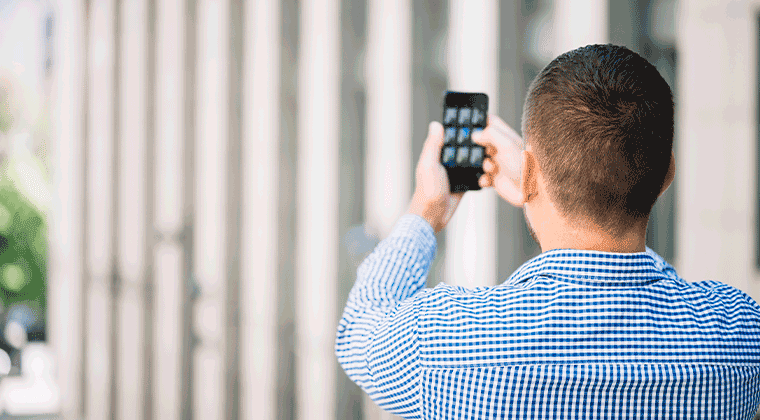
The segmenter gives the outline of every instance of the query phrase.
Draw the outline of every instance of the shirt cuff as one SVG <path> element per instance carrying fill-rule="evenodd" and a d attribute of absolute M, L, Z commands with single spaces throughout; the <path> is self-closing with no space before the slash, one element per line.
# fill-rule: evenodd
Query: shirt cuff
<path fill-rule="evenodd" d="M 400 238 L 410 238 L 415 242 L 419 250 L 427 259 L 432 261 L 436 255 L 437 242 L 434 231 L 430 224 L 423 217 L 409 213 L 402 216 L 396 224 L 389 237 Z"/>

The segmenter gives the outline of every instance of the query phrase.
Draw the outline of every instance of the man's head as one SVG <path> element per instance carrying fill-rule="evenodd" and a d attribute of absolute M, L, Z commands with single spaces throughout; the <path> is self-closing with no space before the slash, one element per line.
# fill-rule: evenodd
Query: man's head
<path fill-rule="evenodd" d="M 672 179 L 673 169 L 671 159 L 674 129 L 674 105 L 671 89 L 655 68 L 639 55 L 623 47 L 608 45 L 590 45 L 561 55 L 547 65 L 531 83 L 524 105 L 522 125 L 523 135 L 535 159 L 553 207 L 566 219 L 588 221 L 612 236 L 622 236 L 634 226 L 645 225 L 655 201 Z"/>

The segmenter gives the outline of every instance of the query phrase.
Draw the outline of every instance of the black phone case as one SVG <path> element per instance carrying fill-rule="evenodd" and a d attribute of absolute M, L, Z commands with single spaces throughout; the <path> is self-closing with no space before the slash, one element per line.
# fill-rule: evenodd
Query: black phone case
<path fill-rule="evenodd" d="M 472 142 L 471 136 L 474 131 L 484 129 L 487 123 L 488 97 L 485 93 L 468 93 L 447 91 L 444 98 L 443 115 L 444 139 L 444 145 L 441 151 L 440 161 L 447 171 L 451 192 L 462 192 L 481 189 L 478 183 L 480 176 L 484 174 L 482 163 L 485 156 L 485 148 Z"/>

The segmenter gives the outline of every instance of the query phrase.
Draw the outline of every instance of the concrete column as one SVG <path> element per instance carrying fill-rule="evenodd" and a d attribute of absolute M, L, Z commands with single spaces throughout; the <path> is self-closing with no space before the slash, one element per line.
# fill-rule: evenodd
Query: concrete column
<path fill-rule="evenodd" d="M 119 118 L 118 165 L 118 216 L 117 233 L 119 284 L 117 303 L 117 347 L 116 351 L 117 375 L 117 418 L 122 419 L 142 419 L 145 396 L 144 324 L 145 320 L 145 278 L 147 177 L 147 114 L 146 110 L 147 86 L 147 0 L 136 0 L 121 3 L 120 66 Z"/>
<path fill-rule="evenodd" d="M 340 0 L 309 0 L 301 3 L 298 82 L 298 140 L 296 226 L 296 285 L 295 290 L 296 348 L 296 417 L 303 419 L 332 419 L 335 415 L 335 391 L 337 363 L 334 353 L 334 343 L 338 311 L 336 297 L 337 293 L 339 186 L 338 174 L 340 109 L 339 105 L 340 55 Z"/>
<path fill-rule="evenodd" d="M 758 2 L 694 0 L 679 3 L 677 27 L 678 60 L 677 73 L 677 133 L 676 178 L 680 180 L 678 191 L 676 266 L 680 275 L 691 281 L 712 279 L 727 283 L 751 294 L 757 299 L 755 259 L 758 245 L 754 242 L 757 228 L 756 210 L 757 202 L 757 114 L 758 33 L 757 18 Z"/>
<path fill-rule="evenodd" d="M 553 4 L 553 45 L 554 57 L 570 50 L 590 44 L 603 43 L 608 43 L 608 18 L 609 0 L 577 0 L 571 1 L 555 0 Z"/>
<path fill-rule="evenodd" d="M 383 239 L 388 235 L 399 218 L 407 210 L 414 186 L 414 175 L 410 164 L 412 148 L 411 129 L 412 108 L 411 97 L 412 88 L 411 47 L 412 34 L 411 17 L 412 12 L 410 0 L 370 0 L 368 4 L 367 55 L 365 66 L 367 94 L 366 135 L 367 139 L 366 160 L 365 208 L 367 225 Z M 384 412 L 365 395 L 364 400 L 365 413 L 369 419 L 388 419 L 396 417 Z"/>
<path fill-rule="evenodd" d="M 178 420 L 181 414 L 181 375 L 183 290 L 184 278 L 183 274 L 184 260 L 181 237 L 184 226 L 183 213 L 185 204 L 184 189 L 185 129 L 184 108 L 177 105 L 185 102 L 184 86 L 185 82 L 185 2 L 181 0 L 162 0 L 157 3 L 156 29 L 157 33 L 155 111 L 155 195 L 154 199 L 155 217 L 154 227 L 159 238 L 154 249 L 154 296 L 153 345 L 154 362 L 152 370 L 153 415 L 155 419 Z"/>
<path fill-rule="evenodd" d="M 53 61 L 53 83 L 51 95 L 52 111 L 52 128 L 53 198 L 49 237 L 49 262 L 47 326 L 50 336 L 50 343 L 56 354 L 56 375 L 61 398 L 61 414 L 64 419 L 81 418 L 83 409 L 81 392 L 83 370 L 82 351 L 83 340 L 82 327 L 82 286 L 84 255 L 82 247 L 83 233 L 83 146 L 84 66 L 86 62 L 84 55 L 85 14 L 83 1 L 61 0 L 54 3 L 55 23 Z"/>
<path fill-rule="evenodd" d="M 448 62 L 450 90 L 469 92 L 483 92 L 489 96 L 489 114 L 498 111 L 499 13 L 499 3 L 494 0 L 485 0 L 477 2 L 461 0 L 449 0 Z M 490 189 L 467 192 L 446 230 L 446 251 L 445 282 L 453 284 L 469 287 L 496 285 L 496 193 Z"/>
<path fill-rule="evenodd" d="M 367 120 L 366 188 L 365 203 L 367 223 L 384 238 L 408 207 L 413 189 L 414 173 L 410 171 L 411 149 L 411 36 L 411 3 L 407 0 L 371 0 L 368 4 L 368 28 L 366 69 L 367 93 Z"/>
<path fill-rule="evenodd" d="M 193 351 L 193 394 L 192 403 L 194 416 L 198 418 L 217 420 L 225 419 L 226 385 L 226 355 L 225 328 L 227 291 L 226 286 L 226 225 L 227 199 L 228 122 L 229 104 L 228 95 L 229 35 L 229 3 L 224 0 L 200 0 L 197 5 L 198 25 L 197 29 L 196 100 L 196 149 L 195 172 L 196 182 L 193 268 L 199 288 L 199 295 L 195 303 L 193 318 L 194 331 L 199 340 Z"/>
<path fill-rule="evenodd" d="M 243 84 L 243 222 L 241 272 L 241 383 L 240 414 L 245 419 L 274 420 L 277 414 L 277 395 L 276 368 L 279 361 L 277 344 L 278 236 L 278 190 L 283 187 L 279 179 L 280 109 L 280 36 L 281 21 L 280 2 L 258 0 L 244 5 L 245 20 Z"/>
<path fill-rule="evenodd" d="M 526 92 L 524 67 L 528 57 L 525 51 L 526 29 L 529 21 L 521 16 L 522 0 L 501 0 L 499 4 L 499 68 L 498 108 L 492 108 L 492 112 L 499 116 L 517 132 L 521 132 L 522 107 Z M 496 274 L 498 283 L 503 282 L 521 265 L 536 253 L 537 247 L 528 234 L 522 209 L 516 208 L 504 200 L 497 196 L 497 245 Z"/>
<path fill-rule="evenodd" d="M 111 0 L 100 0 L 91 2 L 89 16 L 89 50 L 88 63 L 89 71 L 87 177 L 87 267 L 89 278 L 87 290 L 86 317 L 87 339 L 85 345 L 87 357 L 85 361 L 86 380 L 85 389 L 86 397 L 85 416 L 89 419 L 106 419 L 110 417 L 112 381 L 113 349 L 111 338 L 113 329 L 112 304 L 112 275 L 114 268 L 114 152 L 115 46 L 115 2 Z"/>

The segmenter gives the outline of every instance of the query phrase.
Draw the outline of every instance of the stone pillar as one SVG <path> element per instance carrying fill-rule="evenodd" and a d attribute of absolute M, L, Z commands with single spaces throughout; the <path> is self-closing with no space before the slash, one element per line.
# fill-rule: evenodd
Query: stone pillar
<path fill-rule="evenodd" d="M 117 261 L 118 271 L 116 372 L 118 385 L 116 399 L 117 417 L 121 419 L 142 419 L 145 399 L 145 298 L 146 270 L 147 162 L 147 62 L 148 4 L 146 0 L 136 0 L 120 3 L 119 71 L 119 87 L 118 180 Z"/>
<path fill-rule="evenodd" d="M 489 97 L 489 113 L 498 112 L 499 14 L 499 3 L 494 0 L 476 2 L 461 0 L 449 0 L 448 65 L 450 90 L 486 93 Z M 446 229 L 446 248 L 445 279 L 446 283 L 470 287 L 496 285 L 496 240 L 497 236 L 496 215 L 496 193 L 489 187 L 485 190 L 466 192 L 455 214 Z"/>
<path fill-rule="evenodd" d="M 400 217 L 408 208 L 414 185 L 414 174 L 410 169 L 412 146 L 411 132 L 412 54 L 411 47 L 412 31 L 411 20 L 412 6 L 408 0 L 369 0 L 368 5 L 368 23 L 367 56 L 365 66 L 367 94 L 366 135 L 367 139 L 365 208 L 367 225 L 378 234 L 381 239 L 386 237 Z M 365 414 L 370 419 L 388 419 L 396 417 L 382 411 L 365 394 Z"/>
<path fill-rule="evenodd" d="M 103 420 L 110 418 L 112 397 L 114 350 L 112 344 L 113 323 L 112 310 L 113 305 L 114 235 L 114 214 L 115 178 L 114 151 L 115 71 L 116 45 L 115 26 L 116 8 L 114 0 L 101 0 L 90 3 L 89 19 L 88 92 L 87 191 L 86 203 L 87 209 L 87 263 L 88 279 L 85 310 L 86 322 L 85 362 L 86 382 L 84 389 L 86 395 L 85 418 Z"/>
<path fill-rule="evenodd" d="M 678 191 L 676 266 L 681 276 L 690 281 L 712 279 L 726 283 L 748 292 L 758 300 L 756 259 L 757 249 L 757 127 L 758 45 L 757 2 L 695 0 L 679 3 L 676 26 L 678 51 L 676 112 L 677 130 L 676 178 L 680 180 Z"/>
<path fill-rule="evenodd" d="M 338 312 L 337 299 L 339 196 L 338 172 L 340 131 L 340 12 L 340 0 L 309 0 L 301 3 L 298 81 L 298 158 L 297 165 L 295 321 L 296 327 L 296 418 L 331 419 L 335 417 L 335 396 L 337 360 L 334 355 L 334 344 Z"/>
<path fill-rule="evenodd" d="M 60 0 L 54 4 L 54 18 L 53 85 L 51 94 L 52 112 L 52 162 L 53 166 L 52 187 L 53 197 L 49 236 L 49 263 L 47 325 L 50 343 L 56 354 L 56 375 L 61 398 L 61 414 L 64 419 L 82 418 L 82 398 L 81 394 L 83 374 L 82 348 L 83 344 L 82 317 L 83 298 L 82 287 L 84 259 L 83 244 L 83 194 L 84 180 L 83 176 L 84 82 L 84 45 L 85 13 L 83 1 L 75 0 Z"/>
<path fill-rule="evenodd" d="M 244 5 L 244 24 L 247 29 L 244 34 L 243 103 L 243 222 L 241 272 L 241 340 L 240 405 L 241 417 L 245 419 L 275 420 L 277 414 L 276 399 L 277 385 L 276 378 L 278 361 L 277 342 L 278 238 L 278 192 L 283 186 L 279 178 L 280 110 L 280 31 L 281 23 L 280 2 L 258 0 Z"/>
<path fill-rule="evenodd" d="M 153 143 L 155 184 L 154 196 L 155 228 L 157 235 L 157 242 L 153 251 L 155 265 L 153 269 L 154 275 L 153 344 L 152 384 L 153 402 L 153 417 L 157 419 L 178 420 L 181 415 L 182 358 L 183 350 L 184 269 L 185 259 L 182 236 L 184 229 L 185 187 L 185 120 L 184 107 L 177 105 L 185 102 L 185 25 L 186 13 L 185 2 L 180 0 L 160 0 L 156 6 L 156 44 L 155 139 Z"/>
<path fill-rule="evenodd" d="M 366 164 L 367 168 L 365 204 L 367 223 L 378 232 L 381 238 L 387 236 L 399 217 L 407 210 L 413 189 L 414 173 L 410 171 L 411 149 L 411 36 L 411 5 L 408 0 L 371 0 L 368 5 L 368 37 L 366 69 L 367 81 L 367 145 Z"/>
<path fill-rule="evenodd" d="M 227 178 L 229 113 L 229 3 L 225 0 L 199 0 L 197 7 L 198 24 L 197 31 L 196 91 L 195 196 L 193 267 L 199 291 L 194 308 L 193 321 L 197 342 L 193 352 L 193 396 L 192 403 L 194 417 L 213 420 L 226 418 L 226 403 L 228 390 L 226 386 L 227 352 L 226 342 L 227 262 Z"/>
<path fill-rule="evenodd" d="M 553 49 L 555 57 L 570 50 L 590 44 L 608 43 L 608 18 L 609 0 L 581 0 L 571 1 L 555 0 L 553 7 Z"/>

